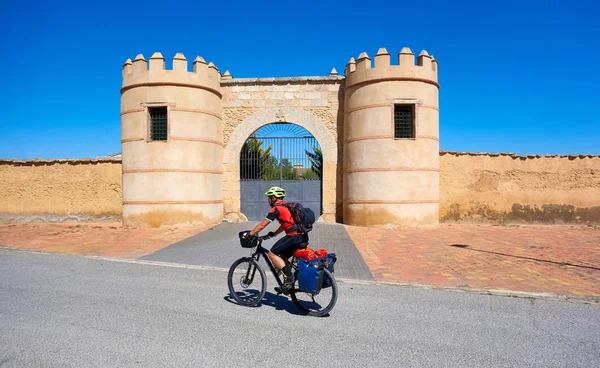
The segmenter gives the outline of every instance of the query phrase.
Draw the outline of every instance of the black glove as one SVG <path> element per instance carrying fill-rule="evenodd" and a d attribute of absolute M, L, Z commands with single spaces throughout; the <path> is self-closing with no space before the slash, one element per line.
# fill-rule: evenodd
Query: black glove
<path fill-rule="evenodd" d="M 271 231 L 271 232 L 268 233 L 268 236 L 271 238 L 275 236 L 275 233 Z"/>

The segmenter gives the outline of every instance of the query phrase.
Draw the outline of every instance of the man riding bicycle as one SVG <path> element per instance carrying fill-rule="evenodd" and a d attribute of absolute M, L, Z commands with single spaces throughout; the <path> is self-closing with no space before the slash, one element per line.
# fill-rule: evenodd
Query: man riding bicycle
<path fill-rule="evenodd" d="M 283 284 L 283 289 L 290 289 L 295 280 L 287 261 L 293 254 L 295 250 L 305 248 L 308 244 L 308 234 L 302 234 L 297 230 L 291 213 L 287 207 L 285 207 L 286 202 L 283 200 L 286 194 L 285 189 L 278 187 L 271 187 L 265 194 L 271 209 L 264 220 L 246 235 L 254 236 L 276 219 L 280 224 L 279 228 L 274 232 L 269 232 L 268 235 L 273 237 L 285 231 L 286 235 L 275 243 L 269 252 L 268 257 L 276 268 L 282 271 L 285 276 L 285 280 Z"/>

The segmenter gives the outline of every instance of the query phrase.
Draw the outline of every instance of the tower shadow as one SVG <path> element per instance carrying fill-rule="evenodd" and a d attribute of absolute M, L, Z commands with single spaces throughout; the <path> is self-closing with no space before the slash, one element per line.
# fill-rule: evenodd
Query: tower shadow
<path fill-rule="evenodd" d="M 560 262 L 543 259 L 528 257 L 509 254 L 497 252 L 483 250 L 469 247 L 471 245 L 459 244 L 452 244 L 448 246 L 450 246 L 463 249 L 477 252 L 493 254 L 508 257 L 520 259 L 531 260 L 533 261 L 554 264 L 561 266 L 570 266 L 574 267 L 590 269 L 595 270 L 600 270 L 600 268 L 596 267 L 574 264 L 566 262 Z"/>

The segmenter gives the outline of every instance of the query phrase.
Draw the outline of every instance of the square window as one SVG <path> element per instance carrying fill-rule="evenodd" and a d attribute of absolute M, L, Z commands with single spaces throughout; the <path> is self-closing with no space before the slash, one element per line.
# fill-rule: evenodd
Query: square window
<path fill-rule="evenodd" d="M 394 105 L 394 138 L 396 139 L 407 138 L 412 139 L 416 138 L 415 129 L 415 104 L 410 104 L 408 105 Z"/>
<path fill-rule="evenodd" d="M 150 141 L 166 141 L 168 134 L 168 110 L 167 106 L 162 106 L 160 107 L 148 107 L 149 116 L 150 122 L 149 126 L 150 128 Z"/>

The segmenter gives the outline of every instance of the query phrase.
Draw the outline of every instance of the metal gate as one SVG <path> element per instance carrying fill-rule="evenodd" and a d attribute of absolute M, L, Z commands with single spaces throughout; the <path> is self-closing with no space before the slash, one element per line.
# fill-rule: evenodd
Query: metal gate
<path fill-rule="evenodd" d="M 258 137 L 253 135 L 249 137 L 243 146 L 240 156 L 241 211 L 246 215 L 249 221 L 262 221 L 270 209 L 264 193 L 272 186 L 279 186 L 287 190 L 285 201 L 298 202 L 314 211 L 316 218 L 320 217 L 322 210 L 322 154 L 319 144 L 313 136 L 295 137 Z"/>

